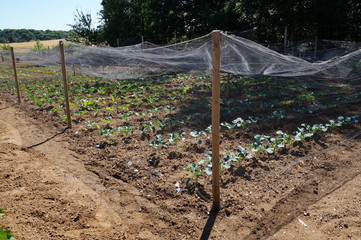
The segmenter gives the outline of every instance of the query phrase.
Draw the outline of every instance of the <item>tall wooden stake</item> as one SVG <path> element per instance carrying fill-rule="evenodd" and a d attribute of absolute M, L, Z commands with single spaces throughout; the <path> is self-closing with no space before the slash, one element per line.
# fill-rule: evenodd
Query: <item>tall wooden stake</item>
<path fill-rule="evenodd" d="M 220 168 L 219 164 L 220 134 L 220 65 L 221 43 L 221 31 L 213 31 L 212 34 L 213 43 L 212 66 L 213 68 L 212 73 L 213 77 L 212 90 L 212 186 L 213 200 L 213 204 L 212 208 L 215 210 L 220 210 Z"/>
<path fill-rule="evenodd" d="M 14 51 L 13 47 L 10 47 L 11 52 L 12 60 L 14 75 L 16 86 L 18 101 L 18 103 L 21 103 L 21 99 L 19 86 L 18 75 L 17 77 L 16 63 L 15 58 Z"/>
<path fill-rule="evenodd" d="M 70 128 L 72 127 L 71 123 L 70 106 L 69 101 L 68 86 L 66 72 L 65 57 L 64 50 L 64 46 L 63 41 L 60 41 L 59 43 L 61 59 L 62 73 L 63 78 L 64 94 L 66 104 L 66 108 L 68 127 Z"/>

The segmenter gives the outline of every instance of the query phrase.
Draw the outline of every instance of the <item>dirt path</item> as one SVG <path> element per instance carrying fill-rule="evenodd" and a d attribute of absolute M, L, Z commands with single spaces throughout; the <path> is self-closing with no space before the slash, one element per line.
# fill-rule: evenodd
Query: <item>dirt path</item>
<path fill-rule="evenodd" d="M 1 169 L 0 178 L 2 187 L 0 192 L 1 206 L 9 213 L 4 217 L 0 219 L 2 225 L 9 226 L 19 239 L 123 239 L 126 235 L 126 227 L 121 219 L 99 195 L 97 191 L 101 190 L 102 186 L 96 176 L 86 171 L 77 158 L 67 151 L 64 142 L 58 142 L 54 139 L 38 147 L 23 149 L 47 138 L 53 133 L 42 132 L 33 125 L 28 123 L 26 117 L 18 108 L 5 108 L 5 104 L 1 102 L 0 133 L 0 161 Z"/>
<path fill-rule="evenodd" d="M 85 169 L 86 156 L 80 155 L 70 150 L 71 145 L 63 134 L 66 130 L 59 130 L 50 125 L 28 116 L 20 107 L 4 101 L 0 101 L 0 164 L 2 170 L 0 174 L 0 198 L 1 206 L 8 214 L 0 219 L 0 225 L 8 226 L 19 240 L 24 239 L 107 239 L 170 239 L 156 233 L 165 228 L 169 236 L 176 236 L 175 229 L 167 229 L 166 225 L 159 223 L 154 228 L 153 220 L 158 217 L 157 213 L 162 211 L 162 207 L 155 204 L 143 197 L 139 190 L 117 179 L 107 179 L 117 185 L 116 189 L 105 187 L 100 178 L 94 173 Z"/>
<path fill-rule="evenodd" d="M 299 167 L 292 170 L 289 177 L 273 176 L 261 181 L 258 189 L 250 189 L 246 186 L 240 186 L 237 193 L 250 198 L 254 203 L 245 202 L 243 207 L 237 207 L 238 211 L 231 212 L 226 209 L 221 211 L 217 216 L 207 215 L 207 210 L 198 215 L 190 205 L 189 209 L 179 208 L 177 212 L 167 212 L 183 200 L 182 198 L 166 199 L 161 204 L 148 200 L 140 190 L 116 178 L 99 176 L 100 170 L 92 172 L 86 166 L 89 156 L 78 154 L 70 150 L 71 144 L 58 128 L 33 119 L 20 108 L 6 101 L 0 101 L 0 207 L 7 212 L 6 216 L 0 218 L 0 224 L 10 228 L 18 240 L 25 239 L 143 239 L 268 239 L 361 239 L 361 233 L 361 150 L 361 142 L 359 137 L 346 146 L 342 146 L 335 151 L 331 151 L 308 162 L 305 168 Z M 253 199 L 252 191 L 263 191 L 266 201 L 256 195 Z M 287 190 L 281 190 L 281 186 L 289 185 Z M 224 195 L 229 194 L 224 188 Z"/>
<path fill-rule="evenodd" d="M 357 239 L 361 234 L 361 210 L 361 176 L 359 173 L 358 175 L 346 182 L 341 184 L 339 188 L 329 194 L 316 203 L 311 205 L 305 209 L 304 214 L 299 215 L 291 222 L 279 230 L 276 234 L 269 238 L 269 240 L 284 239 L 291 239 L 295 236 L 299 239 L 309 240 L 310 239 Z"/>

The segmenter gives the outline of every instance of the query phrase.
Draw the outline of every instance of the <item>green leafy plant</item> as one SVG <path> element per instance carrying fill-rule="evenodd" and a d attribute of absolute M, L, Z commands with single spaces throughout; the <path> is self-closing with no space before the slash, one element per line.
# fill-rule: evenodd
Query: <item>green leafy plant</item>
<path fill-rule="evenodd" d="M 10 230 L 3 230 L 1 226 L 0 227 L 0 239 L 3 240 L 16 240 L 16 239 L 12 234 Z"/>
<path fill-rule="evenodd" d="M 252 154 L 248 152 L 247 151 L 246 149 L 241 146 L 238 146 L 237 151 L 236 160 L 238 164 L 239 167 L 241 162 L 241 161 L 246 158 L 252 158 Z"/>
<path fill-rule="evenodd" d="M 84 99 L 80 101 L 81 107 L 85 109 L 89 109 L 87 108 L 93 106 L 97 103 L 96 102 L 95 100 L 86 100 Z"/>
<path fill-rule="evenodd" d="M 4 210 L 0 208 L 0 217 L 6 215 L 6 212 Z"/>
<path fill-rule="evenodd" d="M 316 98 L 313 92 L 309 92 L 304 94 L 303 94 L 299 96 L 299 100 L 300 102 L 310 104 L 315 102 Z"/>
<path fill-rule="evenodd" d="M 123 114 L 118 114 L 118 118 L 119 117 L 122 119 L 126 119 L 133 115 L 133 113 L 131 110 L 130 112 Z"/>
<path fill-rule="evenodd" d="M 199 183 L 199 179 L 202 174 L 205 173 L 209 175 L 213 174 L 212 173 L 211 169 L 207 166 L 208 164 L 209 163 L 205 160 L 202 160 L 197 163 L 193 163 L 184 168 L 184 170 L 186 170 L 192 173 L 193 175 L 193 180 L 196 185 Z M 189 178 L 186 183 L 187 186 L 191 185 L 191 179 Z"/>
<path fill-rule="evenodd" d="M 169 138 L 168 141 L 168 142 L 173 143 L 177 144 L 176 145 L 177 147 L 178 142 L 182 140 L 183 138 L 184 140 L 183 136 L 185 135 L 185 131 L 184 130 L 180 130 L 179 129 L 178 134 L 175 134 L 171 133 Z"/>
<path fill-rule="evenodd" d="M 1 49 L 4 50 L 8 51 L 9 49 L 10 51 L 11 46 L 9 44 L 5 43 L 1 45 Z"/>
<path fill-rule="evenodd" d="M 163 108 L 163 106 L 159 106 L 159 107 L 149 110 L 149 112 L 153 115 L 156 113 L 160 112 Z"/>
<path fill-rule="evenodd" d="M 156 130 L 154 124 L 153 126 L 153 122 L 147 122 L 149 123 L 142 124 L 140 127 L 141 133 L 143 134 L 147 132 L 155 133 Z"/>
<path fill-rule="evenodd" d="M 119 127 L 113 130 L 112 133 L 119 133 L 123 135 L 124 136 L 128 136 L 129 134 L 133 134 L 135 127 L 133 126 L 119 126 Z"/>
<path fill-rule="evenodd" d="M 176 111 L 176 107 L 174 107 L 167 105 L 166 108 L 168 111 L 170 115 L 175 109 Z"/>
<path fill-rule="evenodd" d="M 103 119 L 99 119 L 103 122 L 106 123 L 111 123 L 109 122 L 113 121 L 112 117 L 110 116 L 107 117 Z"/>
<path fill-rule="evenodd" d="M 13 235 L 10 230 L 5 230 L 3 229 L 4 227 L 0 225 L 0 240 L 16 240 L 16 239 Z M 0 217 L 6 215 L 6 214 L 3 209 L 0 208 Z"/>
<path fill-rule="evenodd" d="M 92 128 L 100 129 L 100 127 L 96 122 L 88 121 L 86 123 L 86 127 L 89 129 L 94 129 Z"/>
<path fill-rule="evenodd" d="M 108 137 L 106 136 L 111 136 L 113 134 L 112 130 L 107 128 L 105 129 L 101 128 L 99 131 L 99 134 Z"/>
<path fill-rule="evenodd" d="M 226 156 L 225 155 L 223 159 L 221 159 L 220 164 L 220 169 L 221 171 L 225 169 L 230 169 L 232 165 L 232 162 L 238 162 L 237 157 L 234 153 L 235 152 L 228 152 Z"/>
<path fill-rule="evenodd" d="M 36 40 L 34 47 L 35 50 L 40 50 L 44 49 L 44 45 L 42 44 L 40 40 Z"/>
<path fill-rule="evenodd" d="M 163 147 L 168 147 L 168 145 L 164 140 L 163 142 L 163 138 L 162 135 L 158 134 L 157 136 L 156 134 L 156 138 L 155 140 L 150 142 L 149 145 L 153 147 L 158 151 Z"/>
<path fill-rule="evenodd" d="M 39 107 L 41 107 L 47 102 L 43 99 L 38 99 L 40 100 L 35 100 L 34 103 Z"/>
<path fill-rule="evenodd" d="M 205 135 L 207 134 L 203 131 L 198 131 L 200 132 L 195 131 L 191 131 L 193 132 L 190 132 L 190 136 L 194 138 L 195 139 L 197 144 L 202 144 L 202 140 L 199 138 L 203 135 Z"/>

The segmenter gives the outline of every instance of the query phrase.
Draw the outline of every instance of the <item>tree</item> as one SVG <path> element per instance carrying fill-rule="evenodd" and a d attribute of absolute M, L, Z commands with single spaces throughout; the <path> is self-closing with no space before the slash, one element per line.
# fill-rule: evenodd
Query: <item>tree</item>
<path fill-rule="evenodd" d="M 261 42 L 281 42 L 283 38 L 284 27 L 287 26 L 289 31 L 289 39 L 294 41 L 317 37 L 321 38 L 329 38 L 341 40 L 345 40 L 347 36 L 346 32 L 340 27 L 345 26 L 350 24 L 349 15 L 358 16 L 352 14 L 357 7 L 357 0 L 300 0 L 296 1 L 290 0 L 240 0 L 236 2 L 236 11 L 241 21 L 246 22 L 252 27 L 256 29 Z"/>
<path fill-rule="evenodd" d="M 89 13 L 85 13 L 77 9 L 74 18 L 75 24 L 73 25 L 68 25 L 73 28 L 72 29 L 70 33 L 69 40 L 72 41 L 77 42 L 81 42 L 87 44 L 98 44 L 100 40 L 99 31 L 95 28 L 93 28 L 91 14 Z"/>
<path fill-rule="evenodd" d="M 67 38 L 68 36 L 68 32 L 66 31 L 55 31 L 47 30 L 45 31 L 41 30 L 25 29 L 3 29 L 5 30 L 0 30 L 0 43 L 15 42 L 27 42 L 32 41 L 36 39 L 42 40 L 59 39 Z"/>
<path fill-rule="evenodd" d="M 106 39 L 109 44 L 114 45 L 119 41 L 124 45 L 139 43 L 142 36 L 155 43 L 167 43 L 174 40 L 175 36 L 183 39 L 197 36 L 208 33 L 212 30 L 217 29 L 229 30 L 238 25 L 238 19 L 234 10 L 235 0 L 222 1 L 214 0 L 211 1 L 205 0 L 126 0 L 102 0 L 103 9 L 100 14 L 103 20 L 104 39 Z"/>
<path fill-rule="evenodd" d="M 350 39 L 360 36 L 361 6 L 358 0 L 276 0 L 101 0 L 103 8 L 100 13 L 103 23 L 101 27 L 104 40 L 111 45 L 127 45 L 139 43 L 142 35 L 147 40 L 157 43 L 168 43 L 175 40 L 175 36 L 183 40 L 202 35 L 216 29 L 230 31 L 235 30 L 240 31 L 244 30 L 255 29 L 260 42 L 273 43 L 282 42 L 284 37 L 284 28 L 288 26 L 288 40 L 297 41 L 315 37 L 324 38 L 331 38 L 341 40 Z M 344 31 L 344 26 L 354 26 L 355 30 L 351 31 Z"/>
<path fill-rule="evenodd" d="M 140 0 L 103 0 L 102 2 L 103 10 L 101 10 L 100 14 L 104 22 L 103 27 L 103 35 L 105 40 L 111 45 L 116 46 L 120 40 L 122 45 L 126 45 L 138 43 L 140 42 L 141 36 L 145 35 L 151 23 L 149 19 L 149 15 L 148 11 L 151 7 L 149 4 L 149 0 L 142 1 Z"/>
<path fill-rule="evenodd" d="M 36 42 L 34 46 L 35 51 L 36 50 L 39 50 L 44 49 L 44 45 L 39 41 L 41 40 L 36 40 Z"/>

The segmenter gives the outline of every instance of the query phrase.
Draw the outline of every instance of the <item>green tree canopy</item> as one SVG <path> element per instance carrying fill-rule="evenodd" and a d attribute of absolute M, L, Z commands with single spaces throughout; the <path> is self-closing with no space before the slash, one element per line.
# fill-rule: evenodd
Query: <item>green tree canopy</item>
<path fill-rule="evenodd" d="M 183 40 L 202 35 L 216 29 L 228 31 L 240 31 L 254 29 L 259 41 L 273 43 L 281 42 L 284 36 L 285 27 L 288 27 L 288 40 L 296 41 L 315 37 L 342 40 L 361 40 L 361 3 L 357 0 L 270 0 L 102 0 L 101 4 L 103 8 L 99 13 L 103 24 L 94 32 L 87 23 L 91 22 L 90 15 L 82 15 L 77 12 L 76 21 L 82 24 L 72 25 L 74 32 L 82 33 L 89 35 L 89 39 L 95 39 L 94 34 L 97 35 L 96 39 L 114 46 L 140 43 L 142 35 L 146 40 L 156 43 L 169 43 L 178 40 Z"/>
<path fill-rule="evenodd" d="M 66 31 L 53 31 L 49 30 L 43 31 L 44 30 L 23 29 L 3 29 L 5 30 L 0 30 L 0 43 L 17 42 L 27 42 L 37 40 L 35 39 L 41 40 L 62 39 L 63 39 L 67 38 L 69 33 Z"/>

